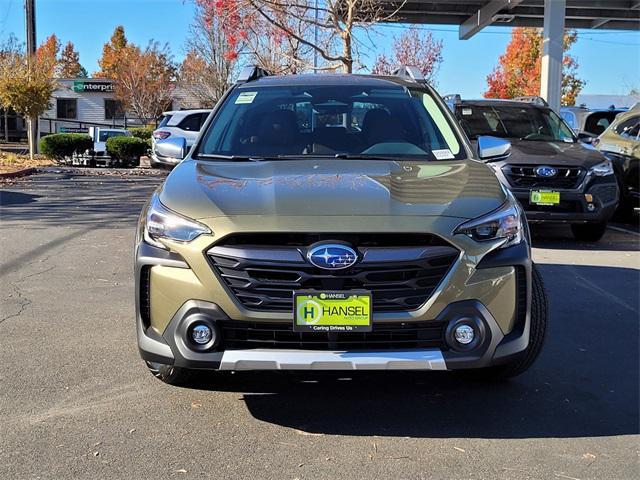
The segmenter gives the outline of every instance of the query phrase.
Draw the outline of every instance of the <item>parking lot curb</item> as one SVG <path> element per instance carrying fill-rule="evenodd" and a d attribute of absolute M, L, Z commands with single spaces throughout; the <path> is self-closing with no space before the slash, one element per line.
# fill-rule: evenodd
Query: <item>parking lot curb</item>
<path fill-rule="evenodd" d="M 0 173 L 0 179 L 4 179 L 21 177 L 30 175 L 35 173 L 39 170 L 38 169 L 34 167 L 29 167 L 31 168 L 28 168 L 12 172 Z"/>

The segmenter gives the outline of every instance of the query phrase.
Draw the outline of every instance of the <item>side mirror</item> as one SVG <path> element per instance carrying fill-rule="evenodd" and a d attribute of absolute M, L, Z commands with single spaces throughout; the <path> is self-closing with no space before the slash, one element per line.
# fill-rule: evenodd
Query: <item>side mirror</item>
<path fill-rule="evenodd" d="M 155 153 L 160 157 L 166 157 L 164 158 L 180 161 L 186 156 L 188 152 L 185 137 L 171 137 L 164 140 L 159 140 L 155 145 Z"/>
<path fill-rule="evenodd" d="M 596 137 L 586 133 L 579 133 L 578 136 L 578 140 L 582 143 L 589 144 L 593 144 L 593 142 Z"/>
<path fill-rule="evenodd" d="M 511 153 L 511 144 L 508 140 L 501 138 L 489 136 L 479 136 L 477 140 L 477 147 L 479 158 L 482 160 L 495 160 L 508 157 Z"/>

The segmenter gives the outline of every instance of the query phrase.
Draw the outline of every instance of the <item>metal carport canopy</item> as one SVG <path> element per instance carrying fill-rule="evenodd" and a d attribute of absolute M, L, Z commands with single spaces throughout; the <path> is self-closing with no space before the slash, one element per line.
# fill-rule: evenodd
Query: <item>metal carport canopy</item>
<path fill-rule="evenodd" d="M 459 39 L 467 40 L 486 26 L 525 27 L 544 27 L 541 96 L 546 99 L 552 108 L 558 110 L 560 106 L 563 50 L 562 41 L 564 28 L 632 30 L 640 30 L 640 0 L 441 0 L 437 1 L 417 0 L 378 0 L 387 14 L 398 11 L 392 20 L 406 23 L 459 25 Z"/>

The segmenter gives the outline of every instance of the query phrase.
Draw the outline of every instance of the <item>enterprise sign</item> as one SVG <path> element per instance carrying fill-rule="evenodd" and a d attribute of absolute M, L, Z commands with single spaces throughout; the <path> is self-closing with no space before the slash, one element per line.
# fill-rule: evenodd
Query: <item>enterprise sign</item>
<path fill-rule="evenodd" d="M 94 93 L 112 93 L 114 90 L 114 84 L 106 82 L 80 81 L 75 81 L 73 87 L 73 91 L 77 93 L 83 93 L 87 92 Z"/>

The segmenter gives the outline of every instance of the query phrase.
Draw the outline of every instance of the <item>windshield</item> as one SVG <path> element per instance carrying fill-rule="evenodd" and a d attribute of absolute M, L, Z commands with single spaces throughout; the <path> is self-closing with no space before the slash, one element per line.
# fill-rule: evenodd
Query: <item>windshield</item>
<path fill-rule="evenodd" d="M 113 131 L 101 131 L 99 134 L 99 142 L 105 142 L 109 138 L 121 136 L 125 136 L 125 132 Z"/>
<path fill-rule="evenodd" d="M 282 157 L 355 156 L 359 158 L 394 157 L 439 160 L 464 158 L 464 151 L 448 120 L 431 95 L 426 91 L 395 86 L 342 85 L 246 87 L 235 89 L 227 99 L 208 129 L 197 154 L 202 158 L 219 156 L 248 157 Z"/>
<path fill-rule="evenodd" d="M 560 118 L 556 113 L 549 109 L 536 108 L 529 106 L 492 106 L 462 105 L 457 108 L 456 115 L 459 119 L 462 127 L 472 139 L 484 135 L 514 139 L 550 141 L 574 142 L 575 138 L 570 128 Z"/>

